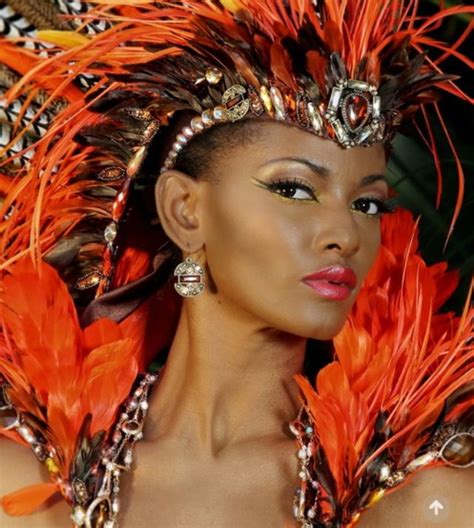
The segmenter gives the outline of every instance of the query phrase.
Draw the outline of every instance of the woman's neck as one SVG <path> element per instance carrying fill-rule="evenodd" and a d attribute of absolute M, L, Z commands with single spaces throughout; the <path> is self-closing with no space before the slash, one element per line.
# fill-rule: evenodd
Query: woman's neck
<path fill-rule="evenodd" d="M 240 313 L 234 308 L 215 301 L 216 297 L 204 295 L 197 303 L 192 300 L 184 302 L 176 332 L 163 373 L 151 396 L 149 414 L 145 427 L 145 438 L 152 441 L 165 437 L 179 439 L 189 448 L 215 456 L 222 450 L 234 444 L 269 436 L 285 438 L 287 434 L 283 424 L 295 418 L 300 406 L 297 386 L 293 378 L 295 374 L 302 372 L 307 339 L 276 331 L 266 328 L 247 313 Z"/>

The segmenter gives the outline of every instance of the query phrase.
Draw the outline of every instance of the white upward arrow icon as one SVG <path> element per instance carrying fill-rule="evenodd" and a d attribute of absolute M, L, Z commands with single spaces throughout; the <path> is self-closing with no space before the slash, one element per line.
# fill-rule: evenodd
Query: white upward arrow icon
<path fill-rule="evenodd" d="M 439 510 L 443 510 L 444 508 L 444 506 L 438 500 L 434 500 L 429 506 L 429 509 L 435 510 L 434 511 L 435 516 L 437 516 L 439 512 Z"/>

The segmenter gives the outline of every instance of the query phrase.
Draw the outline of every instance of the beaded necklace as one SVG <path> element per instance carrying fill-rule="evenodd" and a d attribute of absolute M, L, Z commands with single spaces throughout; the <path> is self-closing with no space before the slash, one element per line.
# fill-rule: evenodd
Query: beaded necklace
<path fill-rule="evenodd" d="M 133 448 L 136 442 L 143 438 L 143 426 L 149 407 L 148 398 L 150 390 L 160 377 L 163 367 L 155 373 L 146 373 L 125 404 L 125 409 L 121 414 L 116 424 L 110 447 L 106 448 L 100 461 L 103 473 L 102 482 L 95 498 L 89 502 L 80 481 L 73 481 L 72 485 L 74 497 L 74 504 L 71 516 L 76 528 L 118 528 L 118 516 L 120 509 L 120 476 L 122 471 L 129 471 L 132 465 L 133 457 Z M 308 501 L 308 482 L 313 489 L 317 489 L 318 484 L 311 476 L 308 468 L 311 457 L 311 447 L 313 443 L 311 435 L 313 429 L 308 422 L 303 421 L 304 407 L 302 406 L 295 421 L 290 423 L 290 429 L 297 438 L 299 445 L 298 456 L 301 462 L 301 468 L 299 474 L 301 481 L 301 486 L 295 492 L 293 513 L 296 520 L 300 521 L 302 528 L 312 528 L 304 516 L 305 506 Z"/>
<path fill-rule="evenodd" d="M 150 389 L 160 377 L 163 367 L 157 373 L 147 373 L 127 401 L 125 407 L 116 424 L 112 439 L 112 445 L 105 449 L 100 463 L 104 472 L 100 488 L 95 498 L 86 506 L 87 499 L 76 484 L 72 482 L 75 502 L 71 516 L 77 527 L 94 528 L 118 528 L 118 515 L 120 510 L 119 487 L 121 471 L 130 471 L 133 459 L 133 448 L 136 442 L 143 438 L 142 430 L 149 406 L 148 397 Z"/>
<path fill-rule="evenodd" d="M 129 398 L 125 404 L 125 410 L 121 413 L 114 430 L 111 446 L 105 449 L 100 462 L 103 473 L 102 482 L 95 498 L 87 504 L 88 499 L 79 483 L 73 481 L 72 486 L 74 494 L 74 504 L 71 517 L 76 527 L 87 528 L 118 528 L 118 516 L 120 509 L 120 501 L 119 497 L 121 472 L 130 470 L 133 459 L 133 448 L 136 442 L 143 438 L 142 430 L 149 406 L 148 401 L 149 393 L 152 387 L 160 377 L 163 367 L 155 373 L 147 373 Z M 308 499 L 308 482 L 313 489 L 317 489 L 318 484 L 311 476 L 308 468 L 311 457 L 311 447 L 313 443 L 311 435 L 313 430 L 308 421 L 304 422 L 304 407 L 302 406 L 295 421 L 290 422 L 290 429 L 297 438 L 299 446 L 298 456 L 301 462 L 299 475 L 301 479 L 301 486 L 295 492 L 293 513 L 296 520 L 300 521 L 302 528 L 310 528 L 304 513 Z"/>
<path fill-rule="evenodd" d="M 92 474 L 100 476 L 98 491 L 91 497 L 84 482 L 74 476 L 71 483 L 57 479 L 63 494 L 72 498 L 72 511 L 71 515 L 75 528 L 118 528 L 120 480 L 121 472 L 131 470 L 133 458 L 133 450 L 135 443 L 143 438 L 143 427 L 149 406 L 148 401 L 150 390 L 160 377 L 163 370 L 162 366 L 158 371 L 141 375 L 138 379 L 138 384 L 124 404 L 124 409 L 118 418 L 111 439 L 111 443 L 102 450 L 98 466 L 91 468 Z M 379 486 L 370 495 L 358 511 L 354 512 L 350 526 L 356 525 L 363 509 L 369 508 L 383 496 L 386 489 L 395 487 L 402 483 L 409 474 L 440 458 L 453 467 L 467 467 L 473 464 L 465 461 L 472 457 L 472 447 L 474 435 L 474 425 L 465 429 L 454 422 L 446 422 L 437 429 L 428 447 L 412 461 L 402 468 L 391 467 L 388 463 L 381 466 L 378 474 Z M 302 528 L 312 528 L 321 514 L 320 505 L 321 485 L 315 476 L 314 465 L 317 442 L 313 424 L 303 404 L 296 419 L 289 423 L 289 428 L 295 437 L 298 445 L 300 487 L 296 489 L 293 501 L 293 515 Z M 39 459 L 54 473 L 53 460 L 55 452 L 54 446 L 48 446 L 25 422 L 22 415 L 13 406 L 6 396 L 4 385 L 0 409 L 9 420 L 8 429 L 14 429 L 28 442 Z"/>

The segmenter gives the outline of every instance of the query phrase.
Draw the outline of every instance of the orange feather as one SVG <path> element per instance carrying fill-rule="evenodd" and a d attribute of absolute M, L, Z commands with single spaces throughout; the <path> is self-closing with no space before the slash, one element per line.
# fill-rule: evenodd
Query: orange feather
<path fill-rule="evenodd" d="M 56 493 L 59 492 L 59 486 L 55 483 L 42 483 L 28 486 L 10 494 L 2 496 L 0 504 L 6 513 L 13 516 L 19 516 L 31 514 L 33 512 L 47 500 Z"/>
<path fill-rule="evenodd" d="M 111 321 L 101 319 L 83 331 L 80 326 L 73 300 L 57 272 L 44 261 L 36 271 L 29 256 L 18 261 L 3 275 L 0 291 L 0 321 L 4 330 L 4 345 L 0 349 L 0 372 L 11 386 L 8 395 L 21 412 L 30 414 L 42 422 L 47 421 L 48 427 L 43 433 L 58 452 L 57 464 L 63 477 L 67 478 L 75 447 L 78 433 L 87 414 L 93 412 L 91 433 L 109 429 L 115 417 L 118 407 L 128 395 L 138 372 L 138 364 L 143 365 L 139 341 L 133 333 L 130 337 L 125 336 L 119 325 Z"/>
<path fill-rule="evenodd" d="M 449 296 L 458 282 L 458 273 L 447 271 L 445 262 L 428 267 L 417 253 L 417 227 L 408 212 L 399 212 L 383 220 L 383 244 L 378 258 L 359 295 L 351 315 L 343 330 L 334 340 L 336 361 L 318 372 L 315 391 L 301 375 L 295 378 L 300 387 L 309 412 L 314 421 L 318 443 L 326 453 L 330 469 L 337 484 L 337 501 L 342 504 L 358 491 L 351 488 L 363 474 L 369 462 L 388 449 L 401 465 L 411 460 L 427 438 L 423 433 L 435 422 L 447 397 L 466 383 L 474 381 L 474 374 L 469 366 L 474 358 L 474 349 L 465 345 L 473 338 L 472 320 L 474 309 L 469 308 L 469 299 L 462 317 L 435 313 Z M 367 443 L 373 434 L 376 420 L 381 410 L 387 412 L 387 423 L 395 433 L 362 462 Z M 451 419 L 465 407 L 459 406 L 451 414 Z"/>
<path fill-rule="evenodd" d="M 93 411 L 92 432 L 109 429 L 121 401 L 127 396 L 134 378 L 168 342 L 174 331 L 179 304 L 175 298 L 165 297 L 170 309 L 149 332 L 158 299 L 150 298 L 120 325 L 103 319 L 86 330 L 80 328 L 72 299 L 58 275 L 41 260 L 67 234 L 72 233 L 86 215 L 99 221 L 111 219 L 112 203 L 87 195 L 97 185 L 96 173 L 77 178 L 92 159 L 104 165 L 108 159 L 93 148 L 75 145 L 74 137 L 85 128 L 102 120 L 89 109 L 116 89 L 142 90 L 140 83 L 127 85 L 107 77 L 128 72 L 133 63 L 146 66 L 156 59 L 172 59 L 190 49 L 220 64 L 222 47 L 213 28 L 217 24 L 236 48 L 225 59 L 242 71 L 245 79 L 256 87 L 260 83 L 246 56 L 257 45 L 265 76 L 271 72 L 282 87 L 297 89 L 290 56 L 283 43 L 284 37 L 296 37 L 301 22 L 311 21 L 317 49 L 306 52 L 307 69 L 323 92 L 326 84 L 324 72 L 329 54 L 338 50 L 351 78 L 365 60 L 363 75 L 377 86 L 380 81 L 382 59 L 399 51 L 421 50 L 429 47 L 441 50 L 443 60 L 449 56 L 470 62 L 457 51 L 430 39 L 429 32 L 447 15 L 474 12 L 473 8 L 459 6 L 419 21 L 416 15 L 417 1 L 333 0 L 318 3 L 322 16 L 318 17 L 311 0 L 233 0 L 220 3 L 191 0 L 184 3 L 142 3 L 125 7 L 103 0 L 92 15 L 113 22 L 112 27 L 77 47 L 61 50 L 61 43 L 44 62 L 27 52 L 15 51 L 6 62 L 25 56 L 25 78 L 7 95 L 31 97 L 40 87 L 49 90 L 50 98 L 42 105 L 36 117 L 59 95 L 70 101 L 35 147 L 35 155 L 28 170 L 20 171 L 4 199 L 4 209 L 15 206 L 10 219 L 0 226 L 1 271 L 0 318 L 3 334 L 0 346 L 0 372 L 12 386 L 11 397 L 20 410 L 49 423 L 45 436 L 58 450 L 60 475 L 67 480 L 78 432 L 86 415 Z M 436 313 L 458 280 L 444 265 L 427 266 L 418 255 L 417 226 L 407 213 L 399 213 L 383 220 L 383 248 L 361 291 L 349 321 L 335 341 L 336 360 L 318 373 L 315 391 L 304 377 L 297 377 L 308 411 L 315 423 L 319 446 L 325 451 L 341 504 L 355 496 L 355 487 L 372 460 L 385 451 L 408 460 L 423 442 L 423 430 L 432 425 L 448 395 L 472 379 L 473 350 L 465 345 L 472 337 L 472 310 L 467 306 L 462 316 Z M 117 285 L 136 279 L 150 264 L 149 257 L 127 250 L 118 266 Z M 394 434 L 371 454 L 365 452 L 382 409 Z M 99 76 L 96 86 L 83 95 L 72 82 L 80 74 Z M 451 228 L 459 212 L 465 176 L 454 152 L 458 168 L 459 190 Z M 450 80 L 436 82 L 436 87 L 469 100 Z M 439 62 L 426 57 L 423 68 L 441 73 Z M 238 11 L 246 21 L 254 20 L 256 28 L 234 20 Z M 10 44 L 0 45 L 0 60 L 8 53 Z M 465 406 L 460 405 L 449 412 L 455 418 Z M 48 494 L 44 487 L 36 496 L 36 502 Z M 430 137 L 427 141 L 436 157 L 436 147 Z M 25 512 L 35 502 L 28 498 Z M 447 129 L 446 138 L 454 151 Z M 21 139 L 27 127 L 14 139 Z"/>

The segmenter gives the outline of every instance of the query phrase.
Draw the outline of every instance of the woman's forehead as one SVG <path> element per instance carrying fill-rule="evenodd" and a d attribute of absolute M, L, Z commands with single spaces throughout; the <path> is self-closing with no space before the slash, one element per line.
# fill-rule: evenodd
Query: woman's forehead
<path fill-rule="evenodd" d="M 384 172 L 386 164 L 384 148 L 380 142 L 369 147 L 357 147 L 345 149 L 333 141 L 319 137 L 313 133 L 302 129 L 294 125 L 272 121 L 262 121 L 259 128 L 260 133 L 253 136 L 253 141 L 246 142 L 240 147 L 235 148 L 223 161 L 227 168 L 237 171 L 246 169 L 261 170 L 269 167 L 302 165 L 311 170 L 311 166 L 317 167 L 322 176 L 329 176 L 333 173 L 349 172 L 362 175 Z"/>

